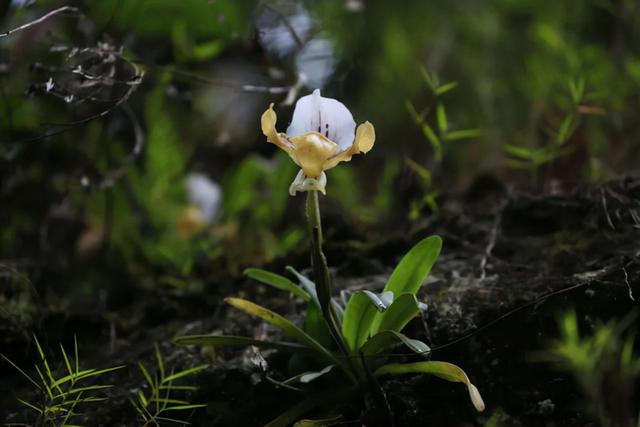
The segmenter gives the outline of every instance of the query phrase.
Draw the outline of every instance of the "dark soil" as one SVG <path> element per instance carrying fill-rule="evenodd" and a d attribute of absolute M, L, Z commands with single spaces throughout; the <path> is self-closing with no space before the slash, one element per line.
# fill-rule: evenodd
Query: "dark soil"
<path fill-rule="evenodd" d="M 496 186 L 493 191 L 477 187 L 456 203 L 450 202 L 436 219 L 428 217 L 404 230 L 372 242 L 332 216 L 326 221 L 328 262 L 334 269 L 335 287 L 379 290 L 399 259 L 415 242 L 430 234 L 440 234 L 444 240 L 443 252 L 423 289 L 422 298 L 429 306 L 428 315 L 409 324 L 407 335 L 426 341 L 434 349 L 432 358 L 460 364 L 481 391 L 488 408 L 481 415 L 474 411 L 464 387 L 427 376 L 396 377 L 382 382 L 396 426 L 481 426 L 491 418 L 509 426 L 577 426 L 598 425 L 598 419 L 574 378 L 538 357 L 558 335 L 558 315 L 574 307 L 585 333 L 601 322 L 622 317 L 639 307 L 640 289 L 640 180 L 630 178 L 578 190 L 571 194 L 543 197 L 509 194 Z M 28 370 L 37 357 L 30 334 L 35 333 L 58 361 L 58 341 L 71 348 L 74 333 L 79 339 L 81 364 L 98 368 L 124 364 L 128 367 L 109 375 L 104 381 L 115 385 L 106 401 L 93 407 L 78 424 L 113 426 L 141 425 L 128 400 L 145 382 L 137 367 L 138 360 L 150 367 L 154 366 L 153 345 L 158 342 L 167 364 L 177 369 L 210 362 L 211 367 L 195 379 L 200 388 L 188 398 L 193 402 L 207 403 L 207 408 L 196 411 L 190 421 L 195 425 L 218 426 L 260 426 L 301 399 L 299 395 L 272 384 L 266 377 L 283 378 L 289 362 L 287 355 L 238 349 L 206 349 L 173 345 L 173 338 L 186 334 L 219 333 L 278 338 L 278 332 L 222 304 L 222 296 L 241 295 L 299 321 L 302 307 L 284 295 L 242 278 L 210 278 L 199 288 L 177 293 L 163 287 L 132 286 L 113 272 L 113 288 L 119 290 L 93 305 L 70 305 L 33 290 L 28 280 L 7 268 L 0 281 L 4 282 L 0 316 L 0 343 L 3 354 Z M 0 420 L 31 423 L 34 419 L 15 399 L 34 398 L 33 387 L 8 364 L 0 363 Z M 384 425 L 376 408 L 356 400 L 343 408 L 350 425 Z M 303 251 L 265 268 L 282 273 L 284 265 L 291 264 L 304 269 L 309 263 Z M 638 413 L 639 396 L 621 396 L 612 386 L 610 399 L 627 399 L 628 421 Z M 341 239 L 341 228 L 351 230 L 348 239 Z M 413 360 L 401 352 L 392 358 Z"/>

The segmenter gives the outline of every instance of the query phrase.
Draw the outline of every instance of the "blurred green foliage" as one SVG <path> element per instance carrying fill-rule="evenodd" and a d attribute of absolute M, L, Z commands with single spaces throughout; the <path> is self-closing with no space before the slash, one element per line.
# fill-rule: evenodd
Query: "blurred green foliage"
<path fill-rule="evenodd" d="M 640 374 L 640 359 L 635 344 L 635 331 L 628 326 L 637 320 L 637 313 L 630 313 L 626 318 L 594 326 L 591 334 L 580 333 L 578 318 L 574 311 L 566 313 L 559 321 L 560 338 L 554 342 L 545 358 L 558 364 L 565 370 L 572 374 L 589 400 L 589 408 L 603 426 L 626 425 L 634 425 L 633 419 L 637 416 L 637 399 L 634 394 L 634 381 Z"/>
<path fill-rule="evenodd" d="M 301 204 L 285 192 L 297 169 L 263 139 L 257 121 L 269 102 L 282 103 L 291 87 L 299 97 L 314 88 L 299 87 L 295 55 L 275 55 L 260 38 L 265 29 L 256 24 L 268 10 L 274 13 L 279 34 L 300 50 L 311 36 L 330 40 L 336 65 L 322 94 L 340 99 L 351 109 L 357 122 L 371 120 L 378 136 L 374 151 L 328 173 L 329 202 L 345 213 L 345 221 L 368 225 L 437 213 L 439 194 L 464 188 L 480 173 L 488 171 L 522 189 L 547 190 L 555 182 L 574 184 L 580 180 L 603 179 L 638 168 L 640 125 L 635 116 L 640 86 L 640 6 L 633 0 L 568 0 L 554 3 L 526 0 L 399 2 L 292 1 L 104 0 L 78 2 L 80 14 L 62 14 L 0 39 L 0 220 L 7 225 L 0 232 L 0 257 L 7 260 L 38 256 L 57 267 L 94 256 L 100 248 L 125 259 L 133 271 L 141 261 L 170 274 L 185 275 L 203 260 L 207 270 L 235 270 L 274 259 L 301 245 Z M 197 170 L 222 185 L 223 205 L 215 220 L 204 224 L 195 214 L 185 185 L 188 174 Z M 21 7 L 17 1 L 0 14 L 0 27 L 10 29 L 40 17 L 64 3 L 48 0 Z M 144 75 L 130 98 L 122 95 L 134 82 L 125 64 L 135 64 Z M 292 10 L 308 14 L 309 27 L 297 35 Z M 137 126 L 145 138 L 141 153 L 133 153 Z M 289 119 L 292 107 L 279 104 L 279 115 Z M 82 49 L 96 47 L 98 42 L 105 44 L 91 55 Z"/>

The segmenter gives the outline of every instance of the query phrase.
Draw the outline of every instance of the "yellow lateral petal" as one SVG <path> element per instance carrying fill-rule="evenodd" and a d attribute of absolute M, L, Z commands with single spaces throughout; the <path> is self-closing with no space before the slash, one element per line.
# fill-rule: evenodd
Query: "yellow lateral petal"
<path fill-rule="evenodd" d="M 356 136 L 353 144 L 350 148 L 339 153 L 329 158 L 323 167 L 324 170 L 328 170 L 336 166 L 338 163 L 350 161 L 352 156 L 359 153 L 367 153 L 373 147 L 375 140 L 375 131 L 373 125 L 368 121 L 359 125 L 356 132 Z"/>
<path fill-rule="evenodd" d="M 375 140 L 375 130 L 373 126 L 370 122 L 366 121 L 358 126 L 356 133 L 355 140 L 353 146 L 358 151 L 356 152 L 366 153 L 371 150 L 374 144 Z"/>
<path fill-rule="evenodd" d="M 273 109 L 273 103 L 271 103 L 268 109 L 262 114 L 261 119 L 261 126 L 263 134 L 266 136 L 268 141 L 276 145 L 280 148 L 287 152 L 291 151 L 292 147 L 288 140 L 287 141 L 286 136 L 278 134 L 275 127 L 277 119 L 277 115 Z"/>

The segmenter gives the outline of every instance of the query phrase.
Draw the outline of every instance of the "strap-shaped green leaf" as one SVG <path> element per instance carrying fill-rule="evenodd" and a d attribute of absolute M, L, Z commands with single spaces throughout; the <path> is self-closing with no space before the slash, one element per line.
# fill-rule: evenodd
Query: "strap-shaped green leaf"
<path fill-rule="evenodd" d="M 472 384 L 464 371 L 459 367 L 451 363 L 438 361 L 425 361 L 421 362 L 402 364 L 388 364 L 379 368 L 374 372 L 374 376 L 377 377 L 388 374 L 391 375 L 397 375 L 415 373 L 422 373 L 434 375 L 448 381 L 464 383 L 467 387 L 471 400 L 476 410 L 481 411 L 485 410 L 485 405 L 481 396 L 477 388 Z"/>
<path fill-rule="evenodd" d="M 269 348 L 294 352 L 309 350 L 309 348 L 303 345 L 296 343 L 269 341 L 263 341 L 247 337 L 237 336 L 211 335 L 195 335 L 179 337 L 175 341 L 176 343 L 182 345 L 201 345 L 224 346 L 251 346 L 251 345 L 263 348 Z"/>
<path fill-rule="evenodd" d="M 386 309 L 388 305 L 384 300 L 371 291 L 363 290 L 354 293 L 349 299 L 345 311 L 342 323 L 342 333 L 347 344 L 351 351 L 357 351 L 369 336 L 369 332 L 375 315 L 378 311 L 382 311 Z"/>
<path fill-rule="evenodd" d="M 282 316 L 266 308 L 244 299 L 230 297 L 225 299 L 225 302 L 240 310 L 252 315 L 256 316 L 273 325 L 283 330 L 285 334 L 303 344 L 316 351 L 334 363 L 342 366 L 342 364 L 330 351 L 301 329 L 291 322 Z"/>
<path fill-rule="evenodd" d="M 322 314 L 318 305 L 314 303 L 307 304 L 305 318 L 303 327 L 304 331 L 325 347 L 330 348 L 333 343 L 333 340 L 327 326 L 327 324 Z"/>
<path fill-rule="evenodd" d="M 264 284 L 274 287 L 278 289 L 287 291 L 299 297 L 305 301 L 310 301 L 311 297 L 309 293 L 304 290 L 285 277 L 262 269 L 254 268 L 249 268 L 244 271 L 245 275 Z"/>
<path fill-rule="evenodd" d="M 392 331 L 401 332 L 408 322 L 416 316 L 419 312 L 419 303 L 413 293 L 405 293 L 398 296 L 389 307 L 386 311 L 377 314 L 373 320 L 370 331 L 371 335 L 375 335 L 379 332 L 388 330 Z"/>
<path fill-rule="evenodd" d="M 361 348 L 362 353 L 366 356 L 372 356 L 389 349 L 397 346 L 403 344 L 416 353 L 427 357 L 430 354 L 431 350 L 428 345 L 419 340 L 411 339 L 399 332 L 387 330 L 388 331 L 382 331 L 368 339 Z"/>
<path fill-rule="evenodd" d="M 438 236 L 431 236 L 424 239 L 417 244 L 404 256 L 391 275 L 384 289 L 386 291 L 391 291 L 396 295 L 409 292 L 415 295 L 430 272 L 432 267 L 440 252 L 442 245 L 442 239 Z"/>

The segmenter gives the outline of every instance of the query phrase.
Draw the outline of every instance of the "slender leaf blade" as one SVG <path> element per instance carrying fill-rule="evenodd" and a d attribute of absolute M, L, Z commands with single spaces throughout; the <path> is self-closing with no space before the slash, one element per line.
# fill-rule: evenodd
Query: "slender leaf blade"
<path fill-rule="evenodd" d="M 158 368 L 159 369 L 161 381 L 165 378 L 165 371 L 163 358 L 158 345 L 157 342 L 154 346 L 155 354 L 156 359 Z"/>
<path fill-rule="evenodd" d="M 174 410 L 174 411 L 181 410 L 188 410 L 200 408 L 207 407 L 207 404 L 185 404 L 187 405 L 182 405 L 172 406 L 165 408 L 165 411 L 169 411 Z"/>
<path fill-rule="evenodd" d="M 509 154 L 518 158 L 528 160 L 532 160 L 535 156 L 534 151 L 527 148 L 517 146 L 509 144 L 505 144 L 503 147 L 504 151 Z"/>
<path fill-rule="evenodd" d="M 236 308 L 249 314 L 256 316 L 273 325 L 281 329 L 292 338 L 313 349 L 335 363 L 340 363 L 330 351 L 301 329 L 282 316 L 266 308 L 245 299 L 229 297 L 224 300 Z"/>
<path fill-rule="evenodd" d="M 482 136 L 484 132 L 480 129 L 464 129 L 462 130 L 450 131 L 445 134 L 444 139 L 448 141 L 455 141 L 465 139 L 469 139 L 476 138 Z"/>
<path fill-rule="evenodd" d="M 188 369 L 179 372 L 171 375 L 165 378 L 161 381 L 161 385 L 187 376 L 193 375 L 206 369 L 210 366 L 206 363 L 205 365 L 201 365 Z"/>
<path fill-rule="evenodd" d="M 443 134 L 447 132 L 448 128 L 448 122 L 445 108 L 443 104 L 439 102 L 436 108 L 436 112 L 438 127 L 439 132 Z"/>
<path fill-rule="evenodd" d="M 69 375 L 73 375 L 73 370 L 72 370 L 70 362 L 63 345 L 60 342 L 60 347 L 61 353 L 63 357 L 65 365 L 69 374 Z"/>
<path fill-rule="evenodd" d="M 295 275 L 303 289 L 309 294 L 319 307 L 319 303 L 315 283 L 300 273 L 295 269 L 291 266 L 287 266 L 285 269 Z"/>
<path fill-rule="evenodd" d="M 0 357 L 6 361 L 8 363 L 14 368 L 23 376 L 29 381 L 39 390 L 41 390 L 41 386 L 30 376 L 22 369 L 12 361 L 6 356 L 4 354 L 0 353 Z"/>
<path fill-rule="evenodd" d="M 422 373 L 434 375 L 445 380 L 453 382 L 459 382 L 466 385 L 469 393 L 470 398 L 476 410 L 481 411 L 485 410 L 485 405 L 481 396 L 476 386 L 472 384 L 464 371 L 459 367 L 451 363 L 438 361 L 425 361 L 405 364 L 388 364 L 381 367 L 376 370 L 373 375 L 377 377 L 384 375 L 397 375 L 415 373 Z"/>
<path fill-rule="evenodd" d="M 434 131 L 428 123 L 424 123 L 422 126 L 422 132 L 434 149 L 436 160 L 441 161 L 442 159 L 442 146 L 440 140 Z"/>
<path fill-rule="evenodd" d="M 296 285 L 285 277 L 259 268 L 249 268 L 244 271 L 245 275 L 255 280 L 278 289 L 290 292 L 290 293 L 299 297 L 305 301 L 310 301 L 311 295 L 307 292 Z"/>
<path fill-rule="evenodd" d="M 372 356 L 389 349 L 403 344 L 408 348 L 414 352 L 421 355 L 426 356 L 430 355 L 431 350 L 429 346 L 421 341 L 409 338 L 405 335 L 399 332 L 390 330 L 386 330 L 378 333 L 367 340 L 361 348 L 362 353 L 366 356 Z"/>
<path fill-rule="evenodd" d="M 436 96 L 440 96 L 454 89 L 458 86 L 458 82 L 450 82 L 439 86 L 435 91 Z"/>
<path fill-rule="evenodd" d="M 329 365 L 319 371 L 306 372 L 300 375 L 298 379 L 299 382 L 304 384 L 309 383 L 322 376 L 330 372 L 336 365 Z"/>

